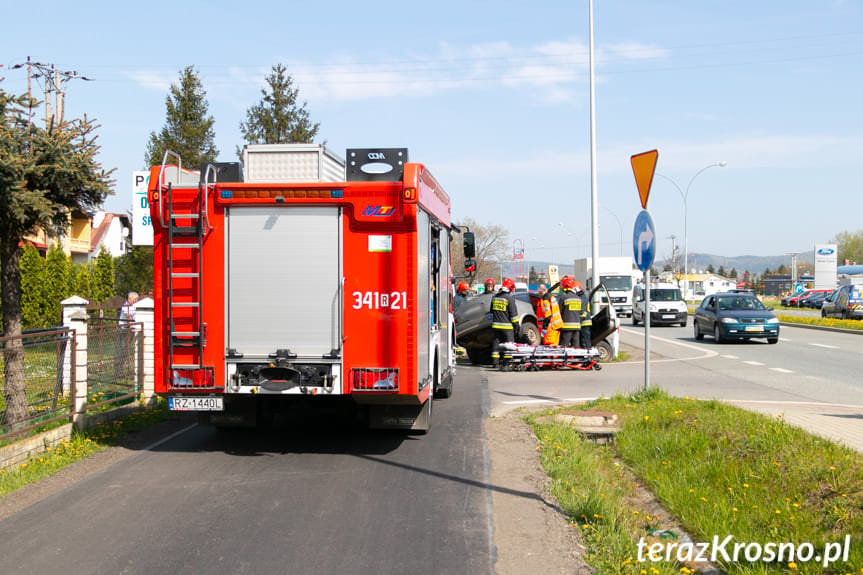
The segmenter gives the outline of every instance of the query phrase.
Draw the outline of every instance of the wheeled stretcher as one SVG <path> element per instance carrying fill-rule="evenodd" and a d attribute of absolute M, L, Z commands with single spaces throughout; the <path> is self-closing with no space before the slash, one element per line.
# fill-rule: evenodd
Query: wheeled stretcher
<path fill-rule="evenodd" d="M 499 349 L 500 357 L 499 366 L 501 370 L 534 371 L 545 368 L 564 368 L 586 370 L 598 370 L 602 368 L 599 362 L 600 353 L 594 346 L 588 349 L 580 348 L 539 345 L 535 346 L 527 344 L 511 343 L 499 343 Z"/>

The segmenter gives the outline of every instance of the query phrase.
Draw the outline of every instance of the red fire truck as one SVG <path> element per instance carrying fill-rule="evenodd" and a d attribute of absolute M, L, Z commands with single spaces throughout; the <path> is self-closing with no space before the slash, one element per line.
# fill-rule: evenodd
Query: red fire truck
<path fill-rule="evenodd" d="M 346 401 L 367 412 L 370 427 L 428 431 L 431 422 L 432 398 L 449 398 L 453 389 L 454 361 L 452 345 L 450 261 L 450 198 L 424 165 L 407 161 L 407 149 L 348 149 L 346 165 L 322 145 L 263 145 L 246 147 L 243 164 L 213 163 L 193 172 L 183 168 L 181 158 L 168 151 L 162 165 L 152 167 L 148 194 L 154 230 L 155 392 L 167 398 L 170 409 L 199 411 L 217 425 L 250 425 L 298 402 Z"/>

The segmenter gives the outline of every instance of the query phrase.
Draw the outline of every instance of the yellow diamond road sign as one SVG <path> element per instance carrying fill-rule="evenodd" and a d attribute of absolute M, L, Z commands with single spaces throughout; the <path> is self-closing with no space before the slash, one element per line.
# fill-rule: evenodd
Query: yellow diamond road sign
<path fill-rule="evenodd" d="M 631 163 L 637 186 L 642 208 L 646 209 L 647 202 L 650 191 L 658 157 L 658 150 L 652 150 L 631 156 Z"/>

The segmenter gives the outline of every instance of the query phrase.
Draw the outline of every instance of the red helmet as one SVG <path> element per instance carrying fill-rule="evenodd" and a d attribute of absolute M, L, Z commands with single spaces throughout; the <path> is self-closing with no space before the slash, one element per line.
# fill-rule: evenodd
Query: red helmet
<path fill-rule="evenodd" d="M 507 289 L 507 290 L 511 292 L 515 290 L 515 285 L 514 281 L 510 278 L 505 278 L 502 283 L 502 287 Z"/>
<path fill-rule="evenodd" d="M 567 289 L 573 289 L 575 285 L 576 282 L 571 277 L 567 276 L 566 276 L 561 279 L 561 287 L 566 290 Z"/>
<path fill-rule="evenodd" d="M 461 281 L 457 286 L 457 293 L 461 294 L 465 292 L 469 291 L 470 287 L 468 283 L 465 281 Z"/>
<path fill-rule="evenodd" d="M 488 293 L 494 290 L 495 288 L 496 283 L 494 279 L 490 278 L 488 278 L 485 282 L 485 289 L 486 293 Z"/>
<path fill-rule="evenodd" d="M 572 281 L 572 288 L 576 291 L 582 291 L 583 287 L 581 283 L 577 281 Z"/>

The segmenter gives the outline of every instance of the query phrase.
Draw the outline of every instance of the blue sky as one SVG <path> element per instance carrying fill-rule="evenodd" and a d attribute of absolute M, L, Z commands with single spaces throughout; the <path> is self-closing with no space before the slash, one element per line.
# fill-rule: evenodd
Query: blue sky
<path fill-rule="evenodd" d="M 164 125 L 166 91 L 185 65 L 195 65 L 205 86 L 222 160 L 233 160 L 246 108 L 258 102 L 264 77 L 275 62 L 287 65 L 314 120 L 321 123 L 319 139 L 343 156 L 345 147 L 409 147 L 411 160 L 425 163 L 452 196 L 454 218 L 472 217 L 481 223 L 502 224 L 526 244 L 528 258 L 567 261 L 585 254 L 590 212 L 588 0 L 549 1 L 321 2 L 36 2 L 4 5 L 0 55 L 5 91 L 25 91 L 25 73 L 7 68 L 30 57 L 95 79 L 67 83 L 67 115 L 96 117 L 101 125 L 102 164 L 116 170 L 116 194 L 105 204 L 111 212 L 131 210 L 130 171 L 142 168 L 147 136 Z M 684 188 L 701 168 L 722 160 L 729 165 L 704 171 L 691 184 L 688 205 L 688 251 L 726 255 L 770 255 L 810 249 L 842 230 L 863 230 L 861 170 L 863 154 L 863 1 L 671 1 L 595 0 L 598 179 L 601 255 L 631 254 L 632 225 L 640 207 L 629 162 L 630 155 L 658 148 L 658 171 Z M 672 233 L 682 243 L 684 215 L 682 195 L 660 177 L 654 183 L 649 205 L 659 235 L 658 259 L 670 254 Z"/>

